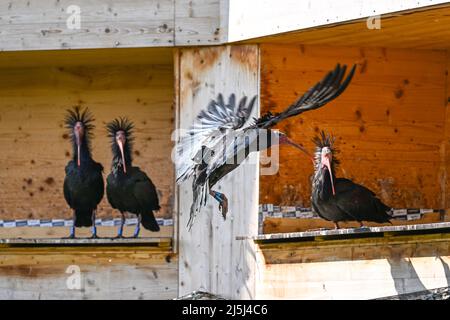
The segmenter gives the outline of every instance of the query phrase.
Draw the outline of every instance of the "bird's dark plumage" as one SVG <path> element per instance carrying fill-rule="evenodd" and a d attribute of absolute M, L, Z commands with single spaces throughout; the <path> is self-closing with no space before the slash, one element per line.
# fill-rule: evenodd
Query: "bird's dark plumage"
<path fill-rule="evenodd" d="M 334 147 L 334 139 L 331 135 L 327 135 L 322 131 L 320 135 L 314 138 L 314 142 L 316 146 L 315 161 L 315 172 L 312 181 L 312 206 L 314 211 L 323 219 L 334 222 L 337 228 L 339 227 L 338 223 L 342 221 L 357 221 L 361 223 L 367 221 L 382 223 L 388 222 L 392 217 L 388 214 L 391 208 L 381 202 L 381 200 L 369 189 L 344 178 L 335 178 L 335 171 L 338 161 L 335 157 L 337 151 Z M 329 166 L 325 165 L 328 157 Z M 335 193 L 333 196 L 333 184 Z"/>
<path fill-rule="evenodd" d="M 256 103 L 256 95 L 248 103 L 245 95 L 238 103 L 234 94 L 229 95 L 228 103 L 220 93 L 216 100 L 212 100 L 205 110 L 201 111 L 196 118 L 194 123 L 177 144 L 176 173 L 176 182 L 180 183 L 194 176 L 192 185 L 193 199 L 188 226 L 192 227 L 193 219 L 207 201 L 208 194 L 214 197 L 219 203 L 224 219 L 226 215 L 228 202 L 225 195 L 211 189 L 220 179 L 235 169 L 254 151 L 259 151 L 271 147 L 271 143 L 262 141 L 280 141 L 287 136 L 270 129 L 279 122 L 287 118 L 300 115 L 301 113 L 319 108 L 337 97 L 346 89 L 352 78 L 355 70 L 355 65 L 345 78 L 346 66 L 341 67 L 338 63 L 335 69 L 329 72 L 324 78 L 281 113 L 273 114 L 269 112 L 258 119 L 251 119 L 253 108 Z M 291 140 L 289 144 L 294 145 Z M 298 144 L 297 148 L 302 149 Z"/>
<path fill-rule="evenodd" d="M 111 139 L 111 144 L 113 156 L 111 173 L 107 176 L 107 185 L 106 190 L 108 200 L 112 207 L 120 211 L 122 215 L 126 212 L 136 214 L 145 229 L 153 231 L 159 231 L 160 229 L 153 212 L 160 209 L 158 196 L 155 185 L 147 175 L 137 167 L 132 166 L 133 129 L 134 127 L 132 122 L 125 118 L 122 118 L 114 120 L 107 124 L 107 128 L 108 134 Z M 123 224 L 119 230 L 119 236 L 121 236 Z M 137 236 L 139 232 L 139 225 L 135 235 Z M 123 149 L 123 157 L 121 150 L 121 144 Z"/>
<path fill-rule="evenodd" d="M 74 227 L 85 227 L 94 226 L 93 236 L 96 236 L 95 231 L 95 212 L 104 194 L 104 183 L 102 174 L 103 168 L 101 164 L 96 162 L 92 159 L 90 145 L 92 136 L 93 124 L 94 119 L 87 108 L 83 110 L 79 107 L 74 107 L 73 109 L 67 110 L 67 114 L 65 119 L 65 123 L 72 141 L 73 149 L 73 158 L 67 165 L 65 169 L 64 194 L 66 201 L 74 211 Z M 73 228 L 71 232 L 71 237 L 75 236 Z"/>

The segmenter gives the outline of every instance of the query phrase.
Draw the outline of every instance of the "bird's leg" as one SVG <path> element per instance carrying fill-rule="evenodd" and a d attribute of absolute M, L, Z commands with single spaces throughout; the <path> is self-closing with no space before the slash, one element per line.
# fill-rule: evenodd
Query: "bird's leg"
<path fill-rule="evenodd" d="M 94 210 L 92 216 L 92 234 L 91 238 L 93 239 L 98 238 L 97 235 L 97 231 L 95 222 L 96 218 L 96 210 Z"/>
<path fill-rule="evenodd" d="M 339 222 L 334 222 L 335 228 L 335 230 L 340 229 L 340 227 L 338 223 Z"/>
<path fill-rule="evenodd" d="M 125 220 L 125 217 L 123 212 L 121 212 L 121 221 L 118 231 L 118 236 L 117 234 L 116 238 L 123 238 L 123 228 Z"/>
<path fill-rule="evenodd" d="M 134 232 L 133 238 L 138 238 L 140 232 L 140 228 L 142 217 L 139 213 L 138 218 L 138 220 L 137 225 Z"/>
<path fill-rule="evenodd" d="M 221 193 L 216 191 L 210 190 L 209 194 L 215 198 L 219 203 L 219 210 L 221 210 L 222 215 L 225 221 L 226 218 L 226 215 L 228 211 L 228 200 L 225 194 Z"/>
<path fill-rule="evenodd" d="M 73 210 L 73 216 L 72 218 L 73 224 L 70 230 L 70 235 L 65 239 L 74 239 L 75 237 L 75 229 L 76 219 L 75 210 Z"/>

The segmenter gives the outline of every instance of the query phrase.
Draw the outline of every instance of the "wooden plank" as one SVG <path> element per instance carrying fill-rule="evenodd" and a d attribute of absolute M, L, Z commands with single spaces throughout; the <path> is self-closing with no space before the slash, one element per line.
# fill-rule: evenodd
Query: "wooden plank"
<path fill-rule="evenodd" d="M 450 261 L 450 238 L 437 235 L 429 236 L 407 236 L 396 238 L 383 238 L 360 240 L 335 241 L 331 244 L 324 242 L 315 242 L 315 245 L 304 245 L 289 243 L 284 244 L 260 245 L 263 258 L 261 281 L 257 283 L 257 291 L 256 298 L 261 299 L 368 299 L 447 286 L 450 281 L 449 265 Z"/>
<path fill-rule="evenodd" d="M 69 227 L 17 227 L 15 228 L 0 228 L 0 240 L 7 238 L 36 239 L 59 238 L 63 238 L 69 235 Z M 169 237 L 173 236 L 173 226 L 161 226 L 161 230 L 158 232 L 152 232 L 141 228 L 140 237 Z M 97 226 L 97 232 L 100 237 L 105 237 L 109 238 L 117 236 L 117 227 L 101 226 Z M 84 237 L 91 237 L 91 228 L 78 228 L 77 233 L 77 237 L 83 238 Z M 135 226 L 124 226 L 123 233 L 124 237 L 131 237 L 134 232 Z"/>
<path fill-rule="evenodd" d="M 264 220 L 263 229 L 263 234 L 298 232 L 312 230 L 322 228 L 334 229 L 334 223 L 321 219 L 315 218 L 301 219 L 279 218 L 274 218 L 268 217 Z M 441 221 L 441 213 L 430 213 L 425 215 L 421 219 L 415 220 L 390 220 L 394 226 L 410 225 L 423 224 Z M 340 224 L 341 228 L 358 228 L 360 223 L 350 222 Z M 389 226 L 389 223 L 382 224 L 369 222 L 365 222 L 364 225 L 368 227 Z"/>
<path fill-rule="evenodd" d="M 450 208 L 450 109 L 450 80 L 449 76 L 450 68 L 450 52 L 447 50 L 446 55 L 447 64 L 446 62 L 446 73 L 445 71 L 446 78 L 444 102 L 446 104 L 445 119 L 445 126 L 443 148 L 443 158 L 444 160 L 441 166 L 440 170 L 443 182 L 442 184 L 443 192 L 445 196 L 443 201 L 446 208 Z M 447 211 L 445 216 L 446 220 L 450 218 L 450 212 Z"/>
<path fill-rule="evenodd" d="M 151 237 L 129 238 L 117 239 L 113 237 L 109 238 L 102 237 L 97 239 L 85 238 L 69 239 L 59 238 L 37 239 L 18 239 L 16 238 L 0 239 L 0 245 L 52 245 L 56 246 L 61 245 L 112 245 L 117 244 L 124 245 L 126 244 L 131 246 L 144 244 L 149 245 L 155 245 L 170 246 L 171 242 L 171 237 L 161 238 L 163 237 Z"/>
<path fill-rule="evenodd" d="M 431 1 L 427 2 L 411 1 L 392 2 L 386 0 L 371 2 L 360 0 L 349 0 L 337 2 L 330 0 L 303 1 L 287 0 L 276 1 L 276 5 L 270 5 L 270 1 L 263 3 L 257 0 L 248 1 L 232 1 L 230 6 L 229 23 L 229 41 L 241 41 L 247 39 L 249 43 L 281 43 L 325 45 L 366 46 L 396 48 L 419 48 L 438 49 L 449 48 L 450 34 L 447 27 L 449 20 L 448 13 L 450 9 L 447 1 Z M 380 29 L 368 28 L 367 17 L 381 16 Z M 301 12 L 302 19 L 298 19 Z"/>
<path fill-rule="evenodd" d="M 127 0 L 100 2 L 85 0 L 77 1 L 76 5 L 80 8 L 80 29 L 68 29 L 66 22 L 70 15 L 67 12 L 67 8 L 74 3 L 68 0 L 55 1 L 45 0 L 31 1 L 19 0 L 13 2 L 1 2 L 0 7 L 0 50 L 26 50 L 96 48 L 143 47 L 172 46 L 174 41 L 174 2 L 170 0 L 135 0 L 131 3 Z"/>
<path fill-rule="evenodd" d="M 55 1 L 45 0 L 18 0 L 13 3 L 5 2 L 0 5 L 0 51 L 31 50 L 83 49 L 94 48 L 126 48 L 149 47 L 168 47 L 190 45 L 194 46 L 216 44 L 226 42 L 228 22 L 228 1 L 210 0 L 196 0 L 192 1 L 184 0 L 135 0 L 131 2 L 127 0 L 109 1 L 100 3 L 88 0 L 81 0 L 76 3 L 80 10 L 80 29 L 69 29 L 66 22 L 70 16 L 67 12 L 67 8 L 74 4 L 68 0 Z"/>
<path fill-rule="evenodd" d="M 155 251 L 147 247 L 95 247 L 86 247 L 18 248 L 0 248 L 0 299 L 57 299 L 63 297 L 67 299 L 172 299 L 177 297 L 177 268 L 178 260 L 176 255 L 164 250 Z M 80 288 L 68 288 L 67 283 L 74 274 L 67 273 L 70 266 L 74 270 L 80 270 Z"/>
<path fill-rule="evenodd" d="M 157 187 L 162 208 L 156 216 L 170 218 L 172 214 L 173 200 L 173 165 L 171 159 L 172 145 L 170 141 L 173 126 L 173 65 L 125 64 L 109 66 L 75 66 L 19 68 L 5 68 L 0 71 L 0 94 L 2 98 L 0 109 L 0 142 L 4 149 L 0 156 L 0 190 L 0 218 L 5 219 L 29 219 L 62 218 L 70 219 L 72 215 L 62 195 L 64 168 L 70 157 L 71 148 L 63 122 L 65 110 L 75 105 L 87 106 L 91 109 L 96 119 L 94 132 L 93 151 L 94 159 L 103 164 L 106 178 L 111 161 L 110 143 L 103 125 L 114 117 L 127 116 L 135 122 L 134 164 L 141 167 L 151 178 Z M 100 218 L 120 215 L 110 207 L 105 196 L 98 210 Z"/>
<path fill-rule="evenodd" d="M 254 154 L 238 168 L 219 182 L 215 189 L 225 193 L 229 200 L 229 216 L 224 222 L 213 199 L 208 199 L 208 204 L 196 218 L 192 231 L 187 230 L 186 226 L 192 201 L 191 181 L 188 181 L 178 188 L 179 218 L 179 252 L 180 256 L 179 275 L 179 295 L 181 296 L 196 290 L 206 291 L 226 297 L 239 298 L 253 298 L 255 275 L 254 245 L 252 241 L 236 242 L 235 237 L 243 234 L 256 235 L 258 226 L 257 222 L 258 198 L 258 155 Z M 236 94 L 239 100 L 242 95 L 252 96 L 258 93 L 259 69 L 259 52 L 257 46 L 226 46 L 195 49 L 180 49 L 179 75 L 180 79 L 178 98 L 179 128 L 188 129 L 197 113 L 221 92 L 226 98 L 232 93 Z M 259 111 L 259 106 L 256 106 L 255 113 Z"/>
<path fill-rule="evenodd" d="M 175 46 L 186 46 L 207 45 L 225 43 L 227 36 L 227 30 L 228 16 L 227 5 L 228 1 L 210 0 L 175 0 Z"/>
<path fill-rule="evenodd" d="M 389 226 L 376 226 L 360 228 L 348 228 L 325 230 L 311 230 L 299 232 L 280 233 L 264 234 L 254 237 L 254 239 L 260 241 L 283 240 L 307 238 L 322 237 L 345 235 L 358 235 L 365 234 L 369 236 L 375 233 L 379 234 L 379 236 L 384 236 L 401 235 L 404 233 L 420 231 L 433 230 L 433 232 L 439 232 L 446 233 L 450 231 L 450 222 L 441 222 L 437 223 L 410 224 Z M 326 238 L 321 238 L 318 240 L 325 239 Z"/>
<path fill-rule="evenodd" d="M 262 112 L 268 111 L 279 112 L 301 93 L 314 84 L 338 62 L 349 64 L 357 63 L 358 69 L 350 86 L 338 99 L 321 109 L 281 123 L 277 127 L 310 150 L 314 148 L 311 139 L 322 129 L 333 133 L 337 138 L 336 145 L 340 152 L 337 157 L 342 161 L 336 175 L 351 179 L 371 189 L 387 204 L 394 207 L 419 207 L 442 208 L 444 196 L 442 187 L 443 179 L 442 171 L 445 116 L 445 83 L 446 53 L 439 51 L 336 47 L 286 45 L 263 44 L 261 72 Z M 275 175 L 261 177 L 260 202 L 287 205 L 310 206 L 310 176 L 313 170 L 309 161 L 293 148 L 280 148 L 280 171 Z"/>
<path fill-rule="evenodd" d="M 173 48 L 115 48 L 113 49 L 95 49 L 73 50 L 51 50 L 29 51 L 6 51 L 0 52 L 0 68 L 4 68 L 51 67 L 95 66 L 140 65 L 173 65 Z"/>

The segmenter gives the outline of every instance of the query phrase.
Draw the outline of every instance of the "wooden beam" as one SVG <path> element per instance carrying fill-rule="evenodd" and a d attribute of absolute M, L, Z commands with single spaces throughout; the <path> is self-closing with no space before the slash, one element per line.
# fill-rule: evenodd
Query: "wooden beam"
<path fill-rule="evenodd" d="M 175 46 L 188 46 L 207 45 L 225 43 L 227 34 L 228 12 L 227 5 L 229 1 L 211 0 L 175 0 Z"/>
<path fill-rule="evenodd" d="M 370 299 L 447 286 L 450 281 L 450 234 L 435 234 L 433 235 L 409 235 L 368 239 L 356 239 L 303 242 L 295 242 L 260 244 L 258 252 L 262 257 L 260 281 L 257 282 L 256 299 Z"/>
<path fill-rule="evenodd" d="M 396 1 L 384 0 L 373 1 L 355 0 L 345 0 L 336 2 L 332 0 L 308 0 L 304 1 L 292 0 L 249 0 L 245 1 L 235 0 L 230 0 L 228 41 L 231 42 L 300 30 L 321 26 L 339 24 L 348 21 L 402 11 L 422 9 L 434 5 L 443 4 L 449 2 L 444 0 L 419 1 L 413 0 Z M 360 21 L 361 25 L 367 29 L 367 21 Z M 324 32 L 328 33 L 328 29 Z"/>
<path fill-rule="evenodd" d="M 172 299 L 177 297 L 177 272 L 178 258 L 168 249 L 153 247 L 131 246 L 93 246 L 73 247 L 67 246 L 39 247 L 0 247 L 0 299 L 59 299 L 71 299 Z M 70 280 L 79 275 L 79 288 Z"/>
<path fill-rule="evenodd" d="M 110 48 L 167 47 L 190 45 L 208 45 L 226 42 L 228 17 L 228 1 L 210 0 L 120 0 L 112 2 L 102 2 L 87 0 L 81 0 L 74 2 L 67 0 L 56 1 L 50 0 L 20 0 L 12 2 L 0 2 L 0 51 Z M 79 26 L 68 24 L 72 16 L 79 17 Z M 75 4 L 78 11 L 74 16 L 68 12 L 68 8 Z"/>
<path fill-rule="evenodd" d="M 180 186 L 177 194 L 179 206 L 179 296 L 195 291 L 200 290 L 232 298 L 254 298 L 255 264 L 253 241 L 235 241 L 237 235 L 256 235 L 258 226 L 258 154 L 252 154 L 247 161 L 217 184 L 215 189 L 226 194 L 229 200 L 229 215 L 225 222 L 218 210 L 216 201 L 211 198 L 196 218 L 191 232 L 186 228 L 192 201 L 191 181 L 189 181 Z M 188 129 L 196 116 L 220 92 L 227 98 L 232 92 L 236 94 L 238 99 L 244 95 L 251 96 L 258 94 L 259 84 L 259 51 L 256 45 L 233 46 L 211 47 L 196 49 L 181 49 L 179 53 L 179 83 L 177 112 L 179 121 L 178 128 Z M 254 110 L 256 116 L 259 111 L 259 104 Z"/>

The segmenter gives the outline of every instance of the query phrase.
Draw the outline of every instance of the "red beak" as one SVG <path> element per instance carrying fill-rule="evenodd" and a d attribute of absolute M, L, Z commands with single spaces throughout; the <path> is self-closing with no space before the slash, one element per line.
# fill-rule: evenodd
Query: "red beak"
<path fill-rule="evenodd" d="M 76 142 L 77 146 L 77 164 L 79 168 L 81 166 L 80 155 L 80 147 L 81 143 L 80 132 L 76 130 L 75 133 Z"/>
<path fill-rule="evenodd" d="M 125 144 L 124 138 L 119 137 L 117 140 L 118 145 L 121 152 L 123 166 L 123 170 L 126 175 L 126 166 L 124 154 L 124 142 Z"/>
<path fill-rule="evenodd" d="M 332 192 L 334 196 L 335 194 L 335 189 L 334 185 L 333 176 L 331 168 L 330 160 L 328 155 L 326 155 L 322 157 L 322 164 L 328 169 L 331 182 L 332 188 Z"/>

